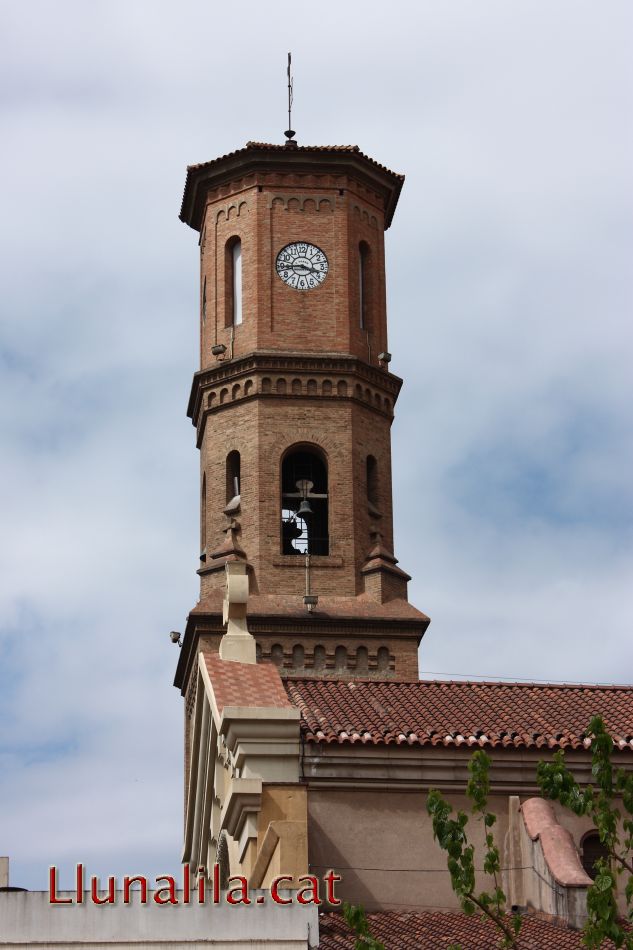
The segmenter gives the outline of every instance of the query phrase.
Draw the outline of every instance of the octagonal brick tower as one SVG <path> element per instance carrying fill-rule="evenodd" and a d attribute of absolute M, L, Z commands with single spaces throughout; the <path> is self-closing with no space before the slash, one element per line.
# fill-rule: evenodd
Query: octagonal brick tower
<path fill-rule="evenodd" d="M 430 620 L 407 602 L 407 575 L 398 566 L 393 550 L 390 426 L 402 380 L 389 372 L 385 283 L 384 232 L 391 222 L 404 179 L 351 146 L 272 145 L 252 142 L 231 154 L 188 168 L 180 219 L 200 233 L 200 368 L 194 377 L 188 411 L 196 430 L 201 462 L 200 600 L 189 616 L 175 681 L 192 706 L 190 674 L 198 649 L 217 651 L 221 635 L 226 561 L 243 561 L 249 574 L 248 628 L 257 641 L 258 659 L 275 661 L 284 676 L 418 679 L 417 648 Z"/>

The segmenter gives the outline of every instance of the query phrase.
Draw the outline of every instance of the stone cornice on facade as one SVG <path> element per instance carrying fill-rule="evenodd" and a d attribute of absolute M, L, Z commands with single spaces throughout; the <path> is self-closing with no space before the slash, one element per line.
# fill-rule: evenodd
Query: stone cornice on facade
<path fill-rule="evenodd" d="M 446 793 L 463 793 L 470 776 L 468 769 L 473 750 L 469 748 L 398 746 L 363 746 L 358 744 L 332 745 L 304 742 L 301 759 L 302 765 L 302 780 L 311 788 L 368 789 L 394 789 L 426 792 L 431 788 L 437 788 Z M 486 751 L 492 761 L 491 780 L 494 795 L 538 795 L 539 789 L 536 780 L 536 770 L 538 762 L 552 757 L 553 751 L 546 749 L 534 750 L 496 749 Z M 590 753 L 577 751 L 566 753 L 566 761 L 579 783 L 585 785 L 592 781 Z M 614 753 L 616 765 L 630 764 L 631 756 Z"/>
<path fill-rule="evenodd" d="M 403 382 L 401 378 L 387 371 L 371 365 L 353 355 L 256 351 L 234 359 L 218 360 L 217 364 L 194 374 L 187 410 L 187 414 L 198 431 L 198 448 L 202 441 L 207 416 L 222 411 L 235 404 L 236 400 L 233 395 L 223 402 L 213 400 L 214 405 L 208 405 L 209 395 L 220 387 L 250 381 L 252 385 L 248 393 L 246 384 L 240 391 L 237 402 L 260 398 L 273 399 L 347 399 L 361 404 L 374 411 L 392 417 L 393 409 Z M 286 392 L 263 391 L 262 380 L 268 373 L 284 378 L 289 374 L 303 380 L 307 377 L 333 377 L 332 393 L 312 392 L 302 386 L 301 392 L 293 392 L 288 384 Z M 346 391 L 342 395 L 338 390 L 338 382 L 344 382 Z M 355 381 L 361 384 L 362 395 L 357 394 Z M 371 399 L 367 399 L 366 391 L 368 386 L 372 386 Z M 379 405 L 376 400 L 376 394 L 382 396 Z"/>
<path fill-rule="evenodd" d="M 207 193 L 237 180 L 260 173 L 282 174 L 286 176 L 344 175 L 357 180 L 381 196 L 385 214 L 385 228 L 390 227 L 404 180 L 404 176 L 391 171 L 360 151 L 359 146 L 298 146 L 294 143 L 283 145 L 249 142 L 246 147 L 207 162 L 188 166 L 179 219 L 197 231 L 201 231 Z"/>

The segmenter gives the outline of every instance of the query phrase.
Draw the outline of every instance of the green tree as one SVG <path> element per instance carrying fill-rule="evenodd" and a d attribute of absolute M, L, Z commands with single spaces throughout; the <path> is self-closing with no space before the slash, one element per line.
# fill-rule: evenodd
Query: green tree
<path fill-rule="evenodd" d="M 551 762 L 540 762 L 537 767 L 537 781 L 544 797 L 557 801 L 577 815 L 589 817 L 597 831 L 609 857 L 596 862 L 596 877 L 587 894 L 588 919 L 584 929 L 583 944 L 591 950 L 601 947 L 605 939 L 610 939 L 616 948 L 633 949 L 633 772 L 614 768 L 612 763 L 613 743 L 601 717 L 595 715 L 588 726 L 587 735 L 591 739 L 592 773 L 596 784 L 582 789 L 567 766 L 564 751 L 558 751 Z M 467 836 L 468 814 L 459 810 L 454 818 L 452 808 L 437 789 L 430 790 L 427 801 L 427 809 L 432 819 L 434 836 L 447 855 L 447 864 L 453 889 L 466 916 L 476 914 L 489 919 L 500 934 L 500 947 L 518 950 L 521 919 L 517 914 L 509 918 L 506 912 L 507 898 L 500 884 L 500 858 L 493 831 L 497 816 L 488 811 L 490 759 L 482 750 L 475 751 L 468 765 L 470 776 L 465 793 L 472 802 L 471 816 L 483 824 L 485 837 L 483 870 L 492 880 L 492 890 L 475 893 L 475 851 Z M 345 919 L 357 935 L 355 950 L 385 950 L 384 945 L 372 937 L 363 908 L 345 904 L 344 909 Z M 627 907 L 627 920 L 623 922 L 618 917 L 617 887 L 624 874 L 626 880 L 624 891 Z M 455 943 L 448 950 L 462 950 Z"/>
<path fill-rule="evenodd" d="M 591 719 L 587 734 L 591 737 L 592 773 L 596 783 L 582 790 L 566 765 L 564 751 L 558 751 L 550 763 L 540 762 L 537 768 L 537 781 L 544 797 L 557 801 L 577 815 L 590 817 L 607 852 L 609 859 L 600 859 L 596 864 L 597 875 L 587 894 L 588 920 L 584 930 L 583 943 L 590 948 L 598 948 L 606 937 L 612 940 L 616 947 L 633 950 L 633 931 L 618 920 L 617 895 L 617 884 L 622 875 L 626 876 L 625 894 L 629 926 L 633 917 L 633 774 L 622 769 L 614 770 L 612 763 L 613 740 L 607 731 L 601 717 L 596 716 Z M 615 802 L 621 800 L 624 818 Z"/>
<path fill-rule="evenodd" d="M 343 908 L 343 914 L 346 921 L 357 937 L 353 950 L 386 950 L 384 944 L 376 939 L 372 936 L 364 909 L 362 905 L 355 906 L 348 903 L 344 903 Z"/>
<path fill-rule="evenodd" d="M 473 753 L 468 766 L 470 776 L 465 793 L 472 802 L 471 816 L 483 824 L 485 836 L 484 871 L 491 879 L 493 885 L 492 890 L 476 893 L 474 855 L 474 845 L 468 842 L 467 833 L 468 815 L 460 810 L 453 819 L 451 807 L 438 790 L 432 789 L 428 794 L 427 809 L 431 817 L 434 836 L 441 848 L 447 852 L 447 864 L 453 889 L 459 899 L 463 912 L 470 916 L 477 913 L 491 920 L 500 933 L 500 948 L 517 948 L 522 919 L 517 914 L 510 919 L 506 914 L 506 896 L 500 884 L 500 857 L 492 829 L 497 817 L 486 809 L 490 788 L 489 774 L 490 760 L 483 751 L 478 750 Z M 458 950 L 458 946 L 454 944 L 451 950 Z"/>

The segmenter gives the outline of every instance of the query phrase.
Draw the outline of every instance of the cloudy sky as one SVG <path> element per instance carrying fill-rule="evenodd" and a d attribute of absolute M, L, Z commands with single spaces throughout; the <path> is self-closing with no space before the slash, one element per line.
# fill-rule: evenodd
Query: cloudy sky
<path fill-rule="evenodd" d="M 280 142 L 285 124 L 285 56 L 291 48 L 295 65 L 295 126 L 301 144 L 353 144 L 408 178 L 387 241 L 391 368 L 405 379 L 393 432 L 397 557 L 411 575 L 410 599 L 434 618 L 421 650 L 421 673 L 606 682 L 633 682 L 632 536 L 632 133 L 633 79 L 630 51 L 633 11 L 629 0 L 476 0 L 268 5 L 247 0 L 232 5 L 192 0 L 4 0 L 0 1 L 1 221 L 2 322 L 0 330 L 0 853 L 12 857 L 12 883 L 43 889 L 51 862 L 66 870 L 82 859 L 92 873 L 158 873 L 177 868 L 180 856 L 182 800 L 182 709 L 172 678 L 177 657 L 167 632 L 180 628 L 196 597 L 198 458 L 185 407 L 197 353 L 198 236 L 177 220 L 186 165 L 225 153 L 252 139 Z"/>

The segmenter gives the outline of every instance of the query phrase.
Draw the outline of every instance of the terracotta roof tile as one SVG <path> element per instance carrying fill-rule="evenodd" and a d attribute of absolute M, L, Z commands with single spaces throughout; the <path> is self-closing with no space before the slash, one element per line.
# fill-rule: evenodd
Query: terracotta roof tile
<path fill-rule="evenodd" d="M 633 750 L 633 686 L 602 686 L 508 683 L 481 683 L 445 681 L 393 682 L 291 679 L 284 683 L 291 702 L 301 711 L 303 736 L 307 741 L 320 742 L 462 746 L 470 747 L 583 748 L 587 746 L 586 730 L 592 715 L 601 714 L 617 748 Z"/>
<path fill-rule="evenodd" d="M 251 664 L 225 660 L 221 659 L 218 654 L 204 654 L 205 664 L 210 677 L 216 702 L 220 713 L 227 706 L 288 708 L 292 706 L 285 692 L 281 678 L 276 667 L 270 663 Z"/>
<path fill-rule="evenodd" d="M 226 159 L 235 157 L 252 150 L 263 150 L 288 154 L 290 152 L 302 152 L 329 153 L 350 152 L 358 155 L 373 165 L 397 179 L 404 181 L 404 175 L 394 172 L 361 151 L 358 145 L 295 145 L 290 148 L 285 144 L 248 141 L 246 146 L 208 161 L 187 166 L 187 171 L 210 167 Z"/>
<path fill-rule="evenodd" d="M 476 917 L 467 917 L 461 914 L 428 912 L 424 913 L 379 913 L 367 915 L 373 936 L 383 942 L 388 950 L 444 950 L 457 941 L 466 950 L 499 950 L 499 935 L 489 922 Z M 520 943 L 522 950 L 580 950 L 584 946 L 581 933 L 534 916 L 524 916 Z M 319 950 L 352 950 L 355 940 L 341 914 L 329 913 L 320 915 L 319 925 L 320 939 Z M 601 946 L 603 950 L 611 950 L 614 946 L 610 940 L 604 940 Z"/>

